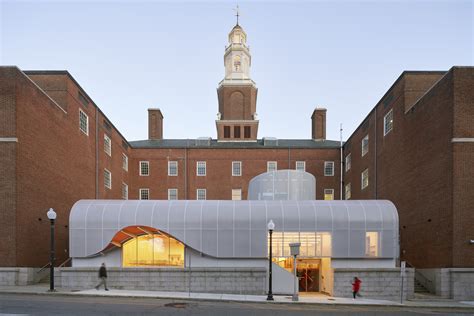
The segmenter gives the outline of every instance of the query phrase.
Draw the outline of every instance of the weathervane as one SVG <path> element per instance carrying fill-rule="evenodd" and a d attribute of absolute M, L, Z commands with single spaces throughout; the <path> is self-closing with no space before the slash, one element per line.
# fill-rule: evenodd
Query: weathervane
<path fill-rule="evenodd" d="M 237 24 L 235 25 L 239 25 L 239 14 L 240 16 L 239 11 L 239 7 L 237 4 L 236 9 L 232 9 L 236 12 Z"/>

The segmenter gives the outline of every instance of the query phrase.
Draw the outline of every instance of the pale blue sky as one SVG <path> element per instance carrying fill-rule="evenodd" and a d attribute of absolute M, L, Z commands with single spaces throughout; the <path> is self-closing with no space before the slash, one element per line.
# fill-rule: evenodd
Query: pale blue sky
<path fill-rule="evenodd" d="M 0 0 L 0 64 L 15 65 L 24 70 L 68 70 L 128 140 L 147 139 L 147 107 L 160 107 L 164 115 L 164 138 L 194 138 L 202 136 L 216 137 L 215 120 L 218 109 L 216 87 L 224 74 L 223 55 L 228 33 L 235 24 L 233 8 L 237 1 L 204 2 L 152 1 L 18 1 Z M 473 33 L 474 1 L 450 1 L 239 1 L 241 12 L 241 24 L 247 33 L 253 59 L 251 73 L 259 88 L 257 106 L 260 122 L 259 137 L 270 136 L 281 138 L 311 138 L 311 113 L 316 106 L 327 107 L 327 135 L 329 139 L 339 139 L 339 123 L 344 124 L 344 140 L 348 137 L 401 73 L 405 70 L 447 70 L 454 65 L 474 65 Z"/>

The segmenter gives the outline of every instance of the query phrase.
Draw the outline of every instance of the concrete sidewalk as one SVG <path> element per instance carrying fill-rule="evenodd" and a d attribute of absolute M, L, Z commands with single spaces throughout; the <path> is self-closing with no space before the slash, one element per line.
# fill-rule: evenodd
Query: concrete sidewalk
<path fill-rule="evenodd" d="M 154 291 L 127 290 L 111 289 L 109 291 L 92 289 L 84 290 L 56 289 L 56 292 L 49 292 L 49 284 L 34 284 L 36 285 L 18 286 L 0 286 L 0 293 L 19 294 L 54 295 L 80 296 L 101 297 L 119 297 L 156 298 L 186 300 L 222 301 L 237 302 L 261 303 L 307 304 L 340 305 L 375 306 L 400 306 L 427 308 L 460 308 L 474 311 L 474 301 L 460 302 L 445 299 L 441 300 L 412 300 L 406 301 L 402 304 L 393 301 L 359 298 L 355 300 L 348 298 L 332 297 L 317 293 L 313 295 L 300 295 L 298 302 L 293 302 L 291 296 L 278 295 L 274 295 L 274 301 L 270 302 L 266 300 L 266 295 L 248 295 L 226 294 L 174 292 Z"/>

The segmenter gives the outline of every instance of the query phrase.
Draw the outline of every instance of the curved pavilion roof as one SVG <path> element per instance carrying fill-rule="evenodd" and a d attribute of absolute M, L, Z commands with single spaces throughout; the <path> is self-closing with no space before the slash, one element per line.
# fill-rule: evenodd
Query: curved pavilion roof
<path fill-rule="evenodd" d="M 267 256 L 267 223 L 271 218 L 275 224 L 275 231 L 292 232 L 330 232 L 332 236 L 332 258 L 354 258 L 365 257 L 365 231 L 376 231 L 380 233 L 380 252 L 378 257 L 395 259 L 398 255 L 398 216 L 395 206 L 389 201 L 384 200 L 324 201 L 232 201 L 210 200 L 203 201 L 189 200 L 168 201 L 164 200 L 79 200 L 72 208 L 70 215 L 70 256 L 76 258 L 93 256 L 136 235 L 158 232 L 168 234 L 197 251 L 209 256 L 220 258 L 263 258 Z"/>

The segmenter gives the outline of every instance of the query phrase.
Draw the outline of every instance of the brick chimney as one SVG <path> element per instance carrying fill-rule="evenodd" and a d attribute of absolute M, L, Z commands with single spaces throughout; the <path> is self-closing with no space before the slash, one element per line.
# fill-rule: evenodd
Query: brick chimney
<path fill-rule="evenodd" d="M 156 108 L 152 108 L 148 109 L 148 116 L 149 122 L 148 120 L 149 134 L 149 140 L 158 140 L 163 139 L 163 116 L 160 109 Z"/>
<path fill-rule="evenodd" d="M 325 140 L 326 138 L 326 111 L 328 111 L 324 108 L 316 108 L 313 113 L 311 117 L 312 121 L 312 139 L 315 140 Z"/>

